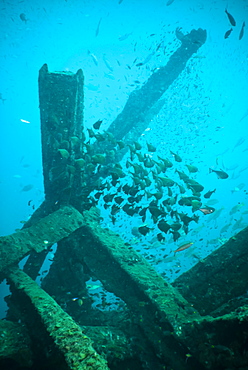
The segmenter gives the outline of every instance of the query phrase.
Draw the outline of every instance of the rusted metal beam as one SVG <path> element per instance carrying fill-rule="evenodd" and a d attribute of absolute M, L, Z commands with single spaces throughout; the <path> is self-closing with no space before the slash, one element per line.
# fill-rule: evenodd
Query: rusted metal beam
<path fill-rule="evenodd" d="M 166 65 L 158 68 L 153 72 L 149 78 L 140 89 L 135 89 L 130 95 L 124 108 L 110 126 L 108 131 L 114 134 L 115 138 L 119 140 L 124 138 L 128 133 L 129 139 L 132 135 L 132 140 L 136 140 L 147 127 L 146 117 L 151 109 L 158 101 L 171 84 L 173 83 L 186 66 L 186 64 L 193 54 L 197 52 L 200 47 L 205 43 L 207 35 L 206 30 L 199 29 L 197 30 L 193 30 L 189 33 L 185 35 L 178 29 L 176 31 L 176 35 L 181 42 L 180 47 L 171 55 L 169 60 Z"/>
<path fill-rule="evenodd" d="M 241 296 L 247 292 L 248 276 L 248 227 L 232 237 L 224 244 L 174 281 L 172 285 L 177 288 L 187 301 L 191 303 L 202 315 L 207 315 L 232 299 Z"/>
<path fill-rule="evenodd" d="M 66 237 L 80 227 L 83 221 L 82 215 L 75 209 L 72 207 L 66 206 L 44 218 L 29 228 L 24 229 L 8 236 L 4 236 L 0 238 L 0 272 L 2 273 L 5 268 L 13 264 L 17 263 L 31 251 L 34 251 L 38 253 L 44 250 L 48 250 L 53 244 Z"/>
<path fill-rule="evenodd" d="M 185 323 L 182 329 L 182 340 L 186 342 L 192 355 L 197 357 L 204 368 L 209 370 L 216 369 L 248 369 L 248 308 L 247 304 L 245 306 L 241 306 L 235 311 L 225 315 L 215 318 L 208 316 L 190 323 Z M 188 357 L 187 361 L 194 370 L 193 364 L 191 362 L 191 357 Z"/>
<path fill-rule="evenodd" d="M 108 368 L 106 361 L 98 355 L 92 346 L 91 340 L 83 333 L 81 328 L 77 325 L 69 315 L 63 311 L 61 307 L 25 273 L 17 268 L 12 268 L 8 274 L 8 279 L 15 287 L 19 291 L 30 299 L 33 306 L 40 317 L 47 331 L 54 342 L 57 348 L 63 356 L 70 370 L 86 370 L 90 369 L 95 370 L 107 370 Z"/>
<path fill-rule="evenodd" d="M 83 73 L 80 68 L 76 74 L 69 72 L 49 72 L 45 63 L 39 72 L 39 95 L 41 126 L 43 171 L 45 196 L 50 203 L 50 207 L 53 207 L 55 203 L 60 205 L 69 203 L 75 206 L 77 202 L 77 192 L 72 191 L 72 187 L 80 189 L 83 183 L 83 175 L 80 170 L 79 166 L 75 167 L 75 160 L 81 157 L 83 142 L 83 88 L 84 80 Z"/>
<path fill-rule="evenodd" d="M 163 360 L 168 366 L 168 364 L 174 368 L 187 369 L 186 356 L 188 349 L 183 341 L 179 338 L 181 334 L 181 329 L 185 322 L 200 319 L 200 315 L 193 308 L 178 292 L 157 273 L 150 264 L 131 247 L 125 244 L 119 236 L 113 232 L 100 226 L 99 219 L 99 214 L 97 209 L 92 208 L 91 210 L 84 213 L 84 222 L 81 228 L 76 233 L 76 237 L 73 243 L 72 239 L 71 247 L 75 248 L 78 259 L 83 259 L 89 267 L 92 272 L 100 279 L 106 289 L 125 301 L 136 317 L 137 325 L 141 326 L 147 338 L 154 347 L 156 352 Z"/>
<path fill-rule="evenodd" d="M 109 175 L 103 167 L 96 175 L 91 174 L 85 180 L 79 164 L 82 153 L 84 137 L 83 130 L 83 101 L 84 95 L 83 91 L 84 79 L 81 69 L 75 74 L 68 72 L 56 72 L 52 73 L 48 71 L 48 66 L 44 64 L 39 73 L 39 92 L 42 144 L 42 156 L 45 194 L 46 200 L 33 215 L 28 224 L 57 209 L 60 205 L 69 203 L 82 212 L 87 206 L 87 196 L 93 189 L 92 187 L 99 177 Z M 132 92 L 123 110 L 113 122 L 107 131 L 114 134 L 115 138 L 122 138 L 127 135 L 125 142 L 137 140 L 148 124 L 145 118 L 148 114 L 152 116 L 151 110 L 165 91 L 184 69 L 188 60 L 206 42 L 206 31 L 198 28 L 185 35 L 177 29 L 176 34 L 182 44 L 171 56 L 167 64 L 161 67 L 153 73 L 141 89 L 137 89 Z M 106 148 L 114 148 L 111 142 L 100 143 L 97 141 L 94 146 L 96 152 L 105 152 Z M 29 274 L 29 268 L 37 259 L 34 253 L 29 258 L 25 268 Z M 125 153 L 125 149 L 116 153 L 115 160 L 120 160 Z M 44 260 L 40 256 L 40 264 Z"/>
<path fill-rule="evenodd" d="M 32 364 L 32 359 L 33 355 L 31 349 L 31 340 L 28 334 L 27 330 L 23 325 L 4 320 L 0 320 L 0 365 L 2 360 L 12 360 L 16 363 L 21 367 L 29 368 Z"/>

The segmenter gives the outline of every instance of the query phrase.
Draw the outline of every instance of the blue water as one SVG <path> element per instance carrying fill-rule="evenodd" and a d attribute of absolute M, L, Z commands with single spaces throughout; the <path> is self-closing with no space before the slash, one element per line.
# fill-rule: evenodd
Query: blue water
<path fill-rule="evenodd" d="M 239 41 L 239 33 L 244 20 L 248 21 L 248 2 L 232 0 L 228 2 L 228 9 L 238 23 L 229 37 L 224 40 L 224 35 L 231 27 L 225 12 L 227 1 L 191 1 L 175 0 L 168 7 L 163 0 L 145 1 L 61 1 L 1 1 L 0 23 L 1 57 L 0 82 L 0 100 L 1 180 L 0 184 L 1 204 L 0 235 L 7 235 L 22 227 L 22 222 L 27 220 L 44 199 L 41 158 L 41 147 L 37 74 L 43 64 L 47 63 L 50 71 L 76 71 L 81 67 L 85 77 L 85 126 L 90 127 L 99 119 L 104 119 L 101 129 L 106 129 L 122 110 L 130 93 L 148 79 L 154 69 L 166 64 L 171 54 L 181 45 L 175 37 L 175 29 L 180 26 L 184 34 L 195 28 L 202 28 L 207 30 L 207 41 L 189 61 L 185 69 L 163 96 L 164 104 L 148 126 L 150 130 L 144 132 L 143 140 L 154 144 L 163 155 L 168 156 L 168 148 L 179 153 L 184 163 L 196 165 L 200 171 L 192 176 L 205 187 L 204 191 L 217 189 L 210 199 L 215 201 L 216 212 L 211 215 L 200 214 L 199 224 L 191 223 L 189 234 L 175 243 L 169 234 L 164 245 L 157 244 L 152 235 L 136 237 L 132 233 L 132 226 L 143 222 L 119 214 L 114 228 L 107 216 L 103 223 L 115 230 L 138 249 L 169 282 L 224 243 L 228 238 L 247 226 L 248 216 L 247 203 L 248 181 L 248 108 L 247 95 L 248 73 L 248 32 L 246 27 L 243 38 Z M 209 167 L 226 171 L 230 175 L 227 180 L 218 179 L 214 173 L 209 174 Z M 186 240 L 193 242 L 192 247 L 174 256 L 173 251 Z M 137 63 L 146 63 L 141 67 L 136 67 Z M 156 46 L 160 43 L 161 47 L 156 52 Z"/>

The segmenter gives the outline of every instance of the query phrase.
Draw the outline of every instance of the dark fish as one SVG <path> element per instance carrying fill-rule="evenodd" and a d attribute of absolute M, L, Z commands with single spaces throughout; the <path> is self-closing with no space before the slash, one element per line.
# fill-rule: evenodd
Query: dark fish
<path fill-rule="evenodd" d="M 218 178 L 221 179 L 227 179 L 229 176 L 227 173 L 221 170 L 219 171 L 214 170 L 210 168 L 209 169 L 209 173 L 213 173 L 212 172 L 216 173 Z"/>
<path fill-rule="evenodd" d="M 214 191 L 208 191 L 205 195 L 204 193 L 204 198 L 208 198 L 206 199 L 210 198 L 213 193 L 215 193 L 216 189 L 212 190 Z"/>
<path fill-rule="evenodd" d="M 198 210 L 202 205 L 202 203 L 201 202 L 197 200 L 193 200 L 192 203 L 192 212 L 194 212 Z"/>
<path fill-rule="evenodd" d="M 166 221 L 162 219 L 162 221 L 161 219 L 158 223 L 158 228 L 165 233 L 167 233 L 169 231 L 170 227 L 170 226 Z"/>
<path fill-rule="evenodd" d="M 102 154 L 97 154 L 95 155 L 94 155 L 91 157 L 92 163 L 97 164 L 104 164 L 106 159 L 106 156 Z"/>
<path fill-rule="evenodd" d="M 144 166 L 147 168 L 152 168 L 155 164 L 155 163 L 149 156 L 145 156 L 144 161 Z"/>
<path fill-rule="evenodd" d="M 143 65 L 143 63 L 141 62 L 139 63 L 137 63 L 136 66 L 138 67 Z"/>
<path fill-rule="evenodd" d="M 95 129 L 99 129 L 103 121 L 101 120 L 99 120 L 93 124 L 93 128 Z"/>
<path fill-rule="evenodd" d="M 172 232 L 171 230 L 172 235 L 173 233 L 173 239 L 175 243 L 181 236 L 181 235 L 178 231 Z"/>
<path fill-rule="evenodd" d="M 145 236 L 152 230 L 154 229 L 148 227 L 145 225 L 143 226 L 138 227 L 138 231 L 143 235 Z"/>
<path fill-rule="evenodd" d="M 151 207 L 150 205 L 149 208 L 148 208 L 150 212 L 153 217 L 154 222 L 156 223 L 158 218 L 158 217 L 162 216 L 166 216 L 166 213 L 162 210 L 155 206 Z"/>
<path fill-rule="evenodd" d="M 97 37 L 99 33 L 100 26 L 102 19 L 101 17 L 100 19 L 97 26 L 95 34 L 96 38 Z"/>
<path fill-rule="evenodd" d="M 186 165 L 186 166 L 188 169 L 190 173 L 194 173 L 198 171 L 198 168 L 192 165 Z"/>
<path fill-rule="evenodd" d="M 27 20 L 29 19 L 27 19 L 25 14 L 23 13 L 20 14 L 20 18 L 23 22 L 27 23 Z"/>
<path fill-rule="evenodd" d="M 191 182 L 192 180 L 190 182 L 186 184 L 188 189 L 191 189 L 192 190 L 194 194 L 198 193 L 204 190 L 204 187 L 200 184 L 196 182 Z"/>
<path fill-rule="evenodd" d="M 106 194 L 103 198 L 103 200 L 107 203 L 111 202 L 116 194 Z"/>
<path fill-rule="evenodd" d="M 224 36 L 225 39 L 227 39 L 230 35 L 233 30 L 232 28 L 226 32 Z"/>
<path fill-rule="evenodd" d="M 95 137 L 95 134 L 93 130 L 91 129 L 87 129 L 89 134 L 89 136 L 90 138 Z"/>
<path fill-rule="evenodd" d="M 158 200 L 160 200 L 163 196 L 163 192 L 157 192 L 150 194 L 153 196 Z"/>
<path fill-rule="evenodd" d="M 130 163 L 130 166 L 132 166 L 134 170 L 135 175 L 138 175 L 143 173 L 143 167 L 140 165 L 136 163 Z"/>
<path fill-rule="evenodd" d="M 179 216 L 181 220 L 185 226 L 188 226 L 190 222 L 195 221 L 197 223 L 199 219 L 199 216 L 193 215 L 195 216 L 190 217 L 188 216 L 184 213 L 178 213 Z"/>
<path fill-rule="evenodd" d="M 166 168 L 164 164 L 162 163 L 157 163 L 156 161 L 156 166 L 157 174 L 160 174 L 161 172 L 165 173 L 166 172 Z"/>
<path fill-rule="evenodd" d="M 184 205 L 186 206 L 190 206 L 192 205 L 192 201 L 194 201 L 195 200 L 200 201 L 200 198 L 192 196 L 190 197 L 182 197 L 178 202 L 179 205 L 184 206 Z"/>
<path fill-rule="evenodd" d="M 171 151 L 169 152 L 173 155 L 176 162 L 182 162 L 182 158 L 176 153 L 174 153 Z"/>
<path fill-rule="evenodd" d="M 115 204 L 111 207 L 111 215 L 115 215 L 116 213 L 120 211 L 121 207 Z"/>
<path fill-rule="evenodd" d="M 142 222 L 145 222 L 146 218 L 146 212 L 148 208 L 148 207 L 141 209 L 141 211 L 139 213 L 140 216 L 142 216 Z"/>
<path fill-rule="evenodd" d="M 95 134 L 95 137 L 99 143 L 100 142 L 105 141 L 106 137 L 103 136 L 105 135 L 99 134 Z"/>
<path fill-rule="evenodd" d="M 135 176 L 133 176 L 133 180 L 135 185 L 139 185 L 143 182 L 142 181 L 139 177 Z"/>
<path fill-rule="evenodd" d="M 130 144 L 128 144 L 128 148 L 129 147 L 131 153 L 135 153 L 136 151 L 135 146 L 134 146 Z"/>
<path fill-rule="evenodd" d="M 119 196 L 118 196 L 114 198 L 114 201 L 118 204 L 120 205 L 124 200 L 123 197 Z"/>
<path fill-rule="evenodd" d="M 143 197 L 143 196 L 144 195 L 140 194 L 135 197 L 132 196 L 128 197 L 128 202 L 130 203 L 135 203 L 133 202 L 138 203 L 139 203 Z"/>
<path fill-rule="evenodd" d="M 100 198 L 103 193 L 104 192 L 100 192 L 100 191 L 94 194 L 95 199 L 99 200 Z"/>
<path fill-rule="evenodd" d="M 130 216 L 134 216 L 133 215 L 138 213 L 140 208 L 142 207 L 135 207 L 134 209 L 133 205 L 131 205 L 127 203 L 122 207 L 122 208 L 124 212 Z"/>
<path fill-rule="evenodd" d="M 122 189 L 126 195 L 128 195 L 130 190 L 132 187 L 127 184 L 125 184 L 122 188 Z"/>
<path fill-rule="evenodd" d="M 158 51 L 162 44 L 162 42 L 160 43 L 159 44 L 156 49 L 156 51 Z"/>
<path fill-rule="evenodd" d="M 178 170 L 174 171 L 177 172 L 181 181 L 182 180 L 185 182 L 189 179 L 189 178 L 190 177 L 183 172 Z"/>
<path fill-rule="evenodd" d="M 115 216 L 111 214 L 111 216 L 110 217 L 113 224 L 114 226 L 116 222 L 116 217 Z"/>
<path fill-rule="evenodd" d="M 225 9 L 225 13 L 226 13 L 230 23 L 232 26 L 236 26 L 236 22 L 234 18 L 227 10 L 228 9 Z"/>
<path fill-rule="evenodd" d="M 183 226 L 179 223 L 174 223 L 170 225 L 170 226 L 173 231 L 177 231 Z"/>
<path fill-rule="evenodd" d="M 158 241 L 161 242 L 165 241 L 166 240 L 162 233 L 158 233 L 157 236 Z"/>
<path fill-rule="evenodd" d="M 21 191 L 26 192 L 31 190 L 34 186 L 31 184 L 24 186 L 21 190 Z"/>
<path fill-rule="evenodd" d="M 116 140 L 113 134 L 109 132 L 106 131 L 105 133 L 107 137 L 107 138 L 111 143 L 115 145 L 116 144 Z"/>
<path fill-rule="evenodd" d="M 146 186 L 149 187 L 152 183 L 152 182 L 149 178 L 145 177 L 145 180 L 144 178 Z"/>
<path fill-rule="evenodd" d="M 147 147 L 149 152 L 155 152 L 156 151 L 156 147 L 151 144 L 147 143 Z"/>
<path fill-rule="evenodd" d="M 138 150 L 142 149 L 142 146 L 139 142 L 135 141 L 134 144 L 136 150 Z"/>
<path fill-rule="evenodd" d="M 178 184 L 177 185 L 179 188 L 180 193 L 183 194 L 187 191 L 186 190 L 182 185 Z"/>
<path fill-rule="evenodd" d="M 125 143 L 122 141 L 117 141 L 117 143 L 120 149 L 123 149 L 125 147 Z"/>
<path fill-rule="evenodd" d="M 245 22 L 243 22 L 241 30 L 240 29 L 239 39 L 240 41 L 243 37 L 244 33 Z"/>
<path fill-rule="evenodd" d="M 170 187 L 174 185 L 175 183 L 174 181 L 167 177 L 157 176 L 156 178 L 158 187 L 159 186 L 166 187 Z"/>
<path fill-rule="evenodd" d="M 166 168 L 171 168 L 173 166 L 172 162 L 167 159 L 162 158 L 158 156 L 158 158 L 162 161 Z"/>
<path fill-rule="evenodd" d="M 113 179 L 116 180 L 120 178 L 126 177 L 125 176 L 125 175 L 123 171 L 119 168 L 118 167 L 114 167 L 110 173 Z"/>

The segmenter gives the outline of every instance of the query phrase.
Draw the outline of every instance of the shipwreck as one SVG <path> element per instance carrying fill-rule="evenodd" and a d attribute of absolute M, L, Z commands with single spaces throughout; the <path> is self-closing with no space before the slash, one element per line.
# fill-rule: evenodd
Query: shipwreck
<path fill-rule="evenodd" d="M 176 370 L 225 369 L 248 369 L 248 305 L 243 296 L 247 289 L 248 277 L 247 261 L 248 227 L 240 232 L 214 252 L 170 284 L 157 273 L 144 257 L 112 231 L 102 227 L 100 211 L 89 195 L 107 172 L 106 167 L 96 173 L 82 155 L 83 150 L 84 77 L 81 69 L 77 73 L 61 72 L 50 72 L 46 64 L 39 70 L 39 91 L 45 200 L 20 231 L 0 238 L 0 276 L 10 284 L 11 295 L 6 298 L 8 309 L 7 316 L 0 324 L 0 369 L 63 369 L 67 370 L 140 369 L 172 369 Z M 106 164 L 117 163 L 125 153 L 125 149 L 114 152 L 115 140 L 123 140 L 130 144 L 139 137 L 146 128 L 147 122 L 144 118 L 154 108 L 165 91 L 184 69 L 188 60 L 206 41 L 206 31 L 199 29 L 184 35 L 178 30 L 181 45 L 171 57 L 167 65 L 154 72 L 144 85 L 131 94 L 123 110 L 107 130 L 108 140 L 97 140 L 86 150 L 107 153 Z M 100 280 L 104 288 L 123 301 L 126 309 L 100 310 L 93 309 L 86 283 L 93 276 Z M 57 243 L 56 253 L 48 274 L 39 286 L 35 281 L 49 251 Z M 18 268 L 18 264 L 25 256 L 29 256 L 23 268 Z M 117 169 L 114 178 L 118 181 Z"/>

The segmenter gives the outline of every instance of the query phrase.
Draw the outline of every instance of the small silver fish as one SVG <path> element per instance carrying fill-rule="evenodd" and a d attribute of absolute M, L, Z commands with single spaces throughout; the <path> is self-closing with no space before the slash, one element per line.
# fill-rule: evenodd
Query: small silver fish
<path fill-rule="evenodd" d="M 113 67 L 112 67 L 107 59 L 105 53 L 103 56 L 103 60 L 107 68 L 112 72 L 113 72 Z"/>
<path fill-rule="evenodd" d="M 101 17 L 100 19 L 97 26 L 95 34 L 96 38 L 97 37 L 99 33 L 100 26 L 102 19 Z"/>
<path fill-rule="evenodd" d="M 127 39 L 132 33 L 131 31 L 131 33 L 127 33 L 122 36 L 121 35 L 118 39 L 119 41 L 123 41 Z"/>
<path fill-rule="evenodd" d="M 88 50 L 88 55 L 90 55 L 95 65 L 98 66 L 98 61 L 96 56 Z"/>

